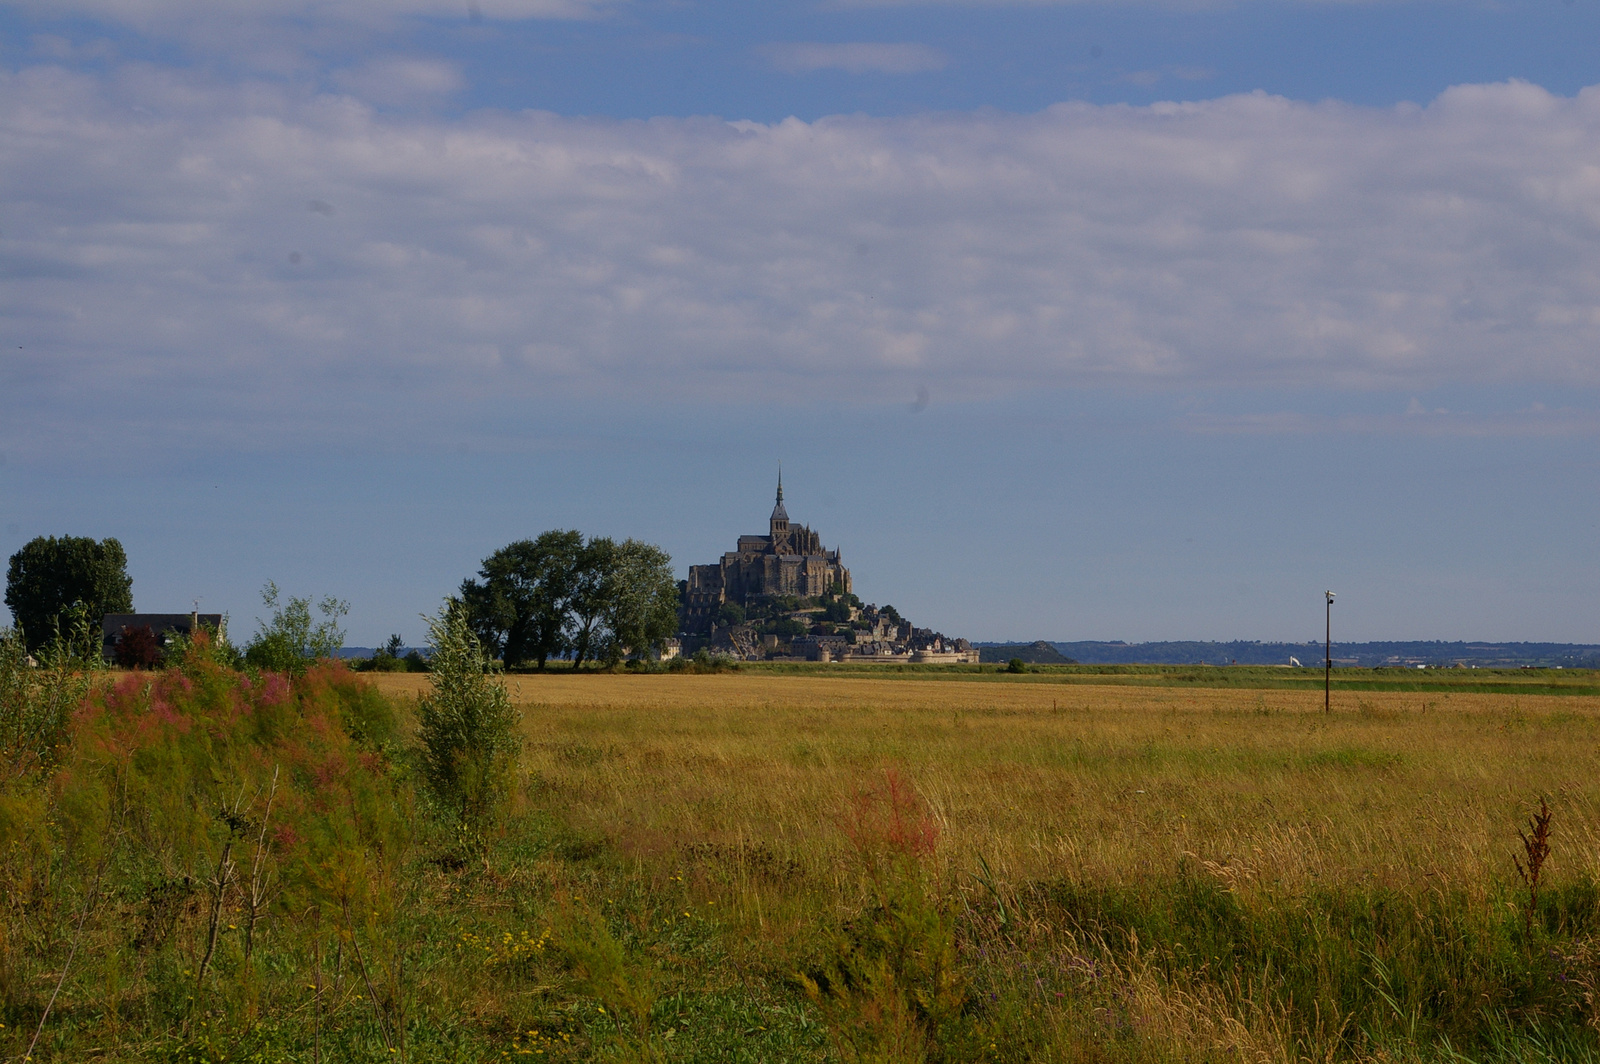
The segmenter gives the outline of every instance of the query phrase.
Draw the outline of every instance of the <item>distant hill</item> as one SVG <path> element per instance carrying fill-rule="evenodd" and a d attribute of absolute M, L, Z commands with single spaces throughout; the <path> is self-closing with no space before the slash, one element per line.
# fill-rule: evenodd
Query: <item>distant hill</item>
<path fill-rule="evenodd" d="M 980 646 L 980 661 L 1005 663 L 1015 658 L 1029 664 L 1077 664 L 1078 662 L 1061 652 L 1055 644 L 1042 640 L 1027 644 L 986 644 Z"/>
<path fill-rule="evenodd" d="M 1246 641 L 1170 641 L 1139 643 L 1082 641 L 1078 642 L 1042 641 L 1031 644 L 976 643 L 983 661 L 1003 661 L 1022 654 L 1002 654 L 1004 648 L 1050 646 L 1063 657 L 1085 664 L 1139 664 L 1284 665 L 1295 657 L 1304 667 L 1321 666 L 1324 650 L 1321 642 L 1293 643 Z M 1335 641 L 1332 654 L 1336 666 L 1385 667 L 1430 666 L 1531 667 L 1600 668 L 1600 645 L 1567 643 L 1404 641 L 1345 643 Z M 1029 662 L 1046 663 L 1041 659 L 1023 658 Z"/>

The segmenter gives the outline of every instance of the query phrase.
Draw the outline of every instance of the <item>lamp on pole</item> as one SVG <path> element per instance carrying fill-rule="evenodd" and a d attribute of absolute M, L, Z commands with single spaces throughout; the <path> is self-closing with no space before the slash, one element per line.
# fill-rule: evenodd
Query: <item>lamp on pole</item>
<path fill-rule="evenodd" d="M 1326 624 L 1325 641 L 1325 713 L 1331 712 L 1331 605 L 1335 597 L 1335 593 L 1328 589 L 1325 593 L 1325 620 Z"/>

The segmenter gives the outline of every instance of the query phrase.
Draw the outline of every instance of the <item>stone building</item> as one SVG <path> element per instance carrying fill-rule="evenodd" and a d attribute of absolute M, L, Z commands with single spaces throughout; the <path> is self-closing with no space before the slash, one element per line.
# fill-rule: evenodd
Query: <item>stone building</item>
<path fill-rule="evenodd" d="M 768 535 L 740 535 L 736 549 L 725 553 L 717 564 L 690 566 L 685 591 L 685 627 L 696 631 L 708 626 L 726 601 L 748 606 L 755 599 L 786 594 L 809 599 L 835 591 L 852 592 L 851 576 L 840 560 L 840 551 L 824 549 L 819 535 L 804 525 L 791 524 L 785 507 L 780 473 L 775 506 L 770 518 Z"/>

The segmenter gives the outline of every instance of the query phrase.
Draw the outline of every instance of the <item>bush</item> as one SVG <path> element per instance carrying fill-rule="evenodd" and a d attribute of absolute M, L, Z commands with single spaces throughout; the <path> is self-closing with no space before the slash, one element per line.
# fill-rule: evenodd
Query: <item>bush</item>
<path fill-rule="evenodd" d="M 160 640 L 148 625 L 132 627 L 124 627 L 113 648 L 113 657 L 117 666 L 127 669 L 150 669 L 161 662 L 163 654 L 163 648 Z"/>
<path fill-rule="evenodd" d="M 841 825 L 855 854 L 866 895 L 864 912 L 846 925 L 822 966 L 799 976 L 799 983 L 827 1017 L 838 1056 L 846 1062 L 909 1060 L 950 1064 L 989 1058 L 978 1039 L 957 943 L 955 905 L 940 893 L 930 867 L 939 833 L 937 821 L 906 779 L 890 769 L 882 786 L 859 791 Z"/>
<path fill-rule="evenodd" d="M 407 672 L 406 664 L 403 660 L 386 654 L 380 650 L 371 657 L 366 659 L 357 659 L 352 666 L 356 671 L 371 672 Z"/>
<path fill-rule="evenodd" d="M 1012 657 L 1007 666 L 1007 672 L 1015 674 L 1025 673 L 1028 671 L 1026 663 L 1020 657 Z"/>
<path fill-rule="evenodd" d="M 315 624 L 311 617 L 312 599 L 291 597 L 280 607 L 278 587 L 270 580 L 262 590 L 263 603 L 272 611 L 271 622 L 258 622 L 261 627 L 245 648 L 244 662 L 255 669 L 298 677 L 304 675 L 311 662 L 335 657 L 342 646 L 345 633 L 338 625 L 338 620 L 348 613 L 348 603 L 327 596 L 316 606 L 325 619 Z"/>
<path fill-rule="evenodd" d="M 419 736 L 424 777 L 435 797 L 467 823 L 483 820 L 498 805 L 508 789 L 515 750 L 514 730 L 521 716 L 511 705 L 503 683 L 489 674 L 491 664 L 459 605 L 453 602 L 428 623 L 434 651 L 431 663 L 432 692 L 418 701 Z"/>
<path fill-rule="evenodd" d="M 22 635 L 14 629 L 0 629 L 0 781 L 47 769 L 59 761 L 67 746 L 72 714 L 88 691 L 88 678 L 77 669 L 64 641 L 59 639 L 42 651 L 42 668 L 32 667 Z"/>
<path fill-rule="evenodd" d="M 187 635 L 177 632 L 167 633 L 163 651 L 162 666 L 191 672 L 202 663 L 222 669 L 237 671 L 244 667 L 244 659 L 240 652 L 226 637 L 225 633 L 202 622 L 199 628 Z"/>
<path fill-rule="evenodd" d="M 680 656 L 671 659 L 667 666 L 668 671 L 674 673 L 711 674 L 727 671 L 737 671 L 739 667 L 737 662 L 729 656 L 711 653 L 707 648 L 702 647 L 696 651 L 691 659 Z"/>

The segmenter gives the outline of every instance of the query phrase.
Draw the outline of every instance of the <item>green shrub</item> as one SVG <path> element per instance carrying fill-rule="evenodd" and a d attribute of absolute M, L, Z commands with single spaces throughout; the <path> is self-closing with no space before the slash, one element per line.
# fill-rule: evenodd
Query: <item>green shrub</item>
<path fill-rule="evenodd" d="M 408 671 L 406 662 L 402 659 L 387 654 L 380 650 L 367 659 L 357 659 L 351 666 L 358 671 L 369 672 L 399 673 Z"/>
<path fill-rule="evenodd" d="M 11 629 L 0 630 L 0 761 L 0 774 L 8 778 L 50 768 L 58 761 L 67 743 L 71 714 L 88 691 L 89 681 L 67 642 L 59 638 L 41 651 L 40 668 L 32 667 L 21 632 Z"/>
<path fill-rule="evenodd" d="M 401 637 L 397 634 L 391 636 L 386 645 L 375 650 L 370 658 L 356 660 L 351 666 L 357 671 L 396 673 L 420 673 L 428 671 L 427 662 L 417 650 L 413 649 L 401 656 L 400 651 L 405 647 Z"/>
<path fill-rule="evenodd" d="M 163 650 L 162 663 L 164 667 L 182 669 L 196 667 L 201 661 L 222 669 L 238 671 L 244 664 L 243 654 L 226 638 L 225 630 L 221 632 L 202 621 L 197 630 L 187 635 L 179 632 L 168 632 Z"/>
<path fill-rule="evenodd" d="M 434 652 L 431 661 L 431 692 L 418 701 L 420 752 L 425 780 L 436 798 L 467 822 L 477 822 L 493 811 L 508 790 L 516 747 L 514 730 L 521 717 L 511 704 L 503 682 L 490 674 L 491 663 L 469 625 L 464 611 L 453 603 L 428 622 Z"/>
<path fill-rule="evenodd" d="M 348 603 L 326 596 L 316 607 L 325 619 L 315 623 L 311 615 L 312 599 L 291 597 L 279 606 L 279 590 L 271 580 L 262 589 L 263 602 L 272 613 L 271 621 L 259 622 L 260 628 L 244 649 L 244 662 L 259 671 L 281 673 L 294 677 L 303 676 L 312 662 L 334 658 L 343 644 L 345 633 L 337 624 L 348 612 Z"/>
<path fill-rule="evenodd" d="M 395 733 L 395 716 L 376 691 L 336 664 L 315 667 L 293 686 L 273 673 L 253 679 L 215 664 L 200 647 L 177 668 L 98 684 L 72 703 L 68 744 L 46 788 L 0 785 L 0 898 L 9 899 L 0 946 L 0 1006 L 8 1009 L 0 1042 L 7 1055 L 21 1054 L 28 1042 L 5 1043 L 22 1015 L 37 1024 L 52 981 L 68 964 L 72 983 L 88 979 L 73 1006 L 58 1003 L 39 1049 L 86 1036 L 88 1014 L 101 1031 L 129 1021 L 162 1031 L 223 1035 L 218 1016 L 238 1017 L 243 1031 L 268 985 L 284 991 L 284 972 L 305 963 L 305 949 L 356 951 L 373 959 L 385 944 L 414 821 L 405 774 L 378 748 Z M 81 1042 L 69 1053 L 53 1048 L 37 1059 L 84 1059 L 97 1053 Z M 76 927 L 85 931 L 82 950 L 64 950 Z M 214 1059 L 255 1059 L 219 1050 Z"/>

